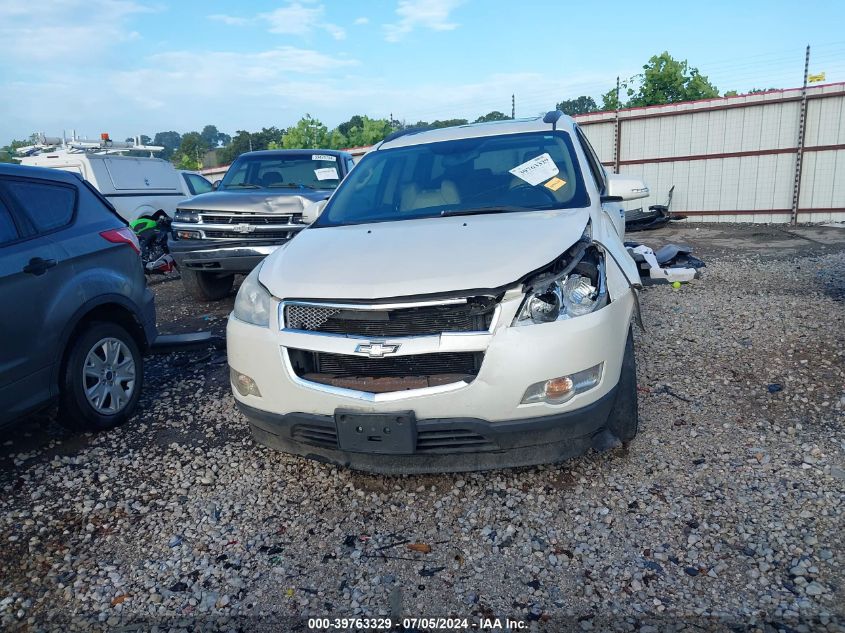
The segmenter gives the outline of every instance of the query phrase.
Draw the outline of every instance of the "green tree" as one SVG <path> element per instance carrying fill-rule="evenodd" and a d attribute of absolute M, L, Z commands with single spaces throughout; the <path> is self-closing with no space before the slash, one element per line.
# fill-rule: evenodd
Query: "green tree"
<path fill-rule="evenodd" d="M 217 150 L 217 162 L 222 165 L 229 164 L 244 152 L 255 151 L 281 147 L 284 131 L 274 126 L 269 128 L 263 128 L 258 132 L 250 132 L 243 130 L 236 131 L 235 136 L 229 138 L 229 142 L 223 147 Z"/>
<path fill-rule="evenodd" d="M 607 93 L 602 94 L 602 104 L 601 111 L 613 111 L 619 108 L 624 107 L 623 102 L 620 97 L 623 93 L 621 88 L 618 95 L 616 88 L 611 88 Z"/>
<path fill-rule="evenodd" d="M 21 147 L 32 145 L 38 143 L 38 134 L 32 134 L 28 139 L 22 140 L 13 140 L 7 145 L 0 148 L 0 163 L 18 163 L 16 150 Z"/>
<path fill-rule="evenodd" d="M 624 89 L 629 98 L 624 107 L 637 107 L 673 103 L 718 97 L 720 92 L 698 69 L 689 65 L 687 60 L 677 61 L 669 53 L 665 52 L 651 57 L 647 64 L 643 66 L 643 73 L 632 78 L 625 83 Z"/>
<path fill-rule="evenodd" d="M 495 121 L 510 120 L 510 117 L 499 111 L 492 111 L 478 118 L 473 122 L 476 123 Z"/>
<path fill-rule="evenodd" d="M 393 131 L 392 123 L 386 119 L 372 119 L 366 116 L 358 117 L 360 124 L 350 127 L 345 134 L 348 145 L 346 147 L 359 147 L 372 145 L 382 140 Z"/>
<path fill-rule="evenodd" d="M 563 100 L 556 105 L 556 109 L 561 111 L 570 116 L 580 114 L 584 114 L 598 111 L 598 107 L 595 101 L 592 97 L 582 95 L 574 99 Z"/>
<path fill-rule="evenodd" d="M 200 134 L 208 146 L 213 149 L 218 147 L 228 145 L 231 141 L 231 137 L 228 135 L 218 131 L 215 125 L 206 125 Z"/>
<path fill-rule="evenodd" d="M 355 127 L 359 128 L 359 129 L 363 127 L 363 117 L 360 115 L 354 115 L 347 121 L 342 123 L 337 126 L 337 130 L 346 137 L 348 137 L 351 129 Z"/>
<path fill-rule="evenodd" d="M 166 159 L 171 159 L 176 151 L 179 147 L 181 142 L 181 136 L 178 132 L 172 131 L 167 131 L 165 132 L 159 132 L 154 135 L 153 141 L 153 145 L 164 147 L 164 150 L 158 155 L 162 158 Z"/>
<path fill-rule="evenodd" d="M 344 149 L 352 146 L 345 135 L 341 131 L 339 127 L 332 130 L 329 134 L 329 147 L 332 149 Z"/>
<path fill-rule="evenodd" d="M 204 155 L 210 148 L 200 132 L 187 132 L 182 137 L 179 149 L 174 155 L 172 160 L 180 169 L 197 170 L 202 168 L 202 160 Z"/>
<path fill-rule="evenodd" d="M 152 145 L 152 138 L 146 135 L 141 134 L 139 138 L 140 138 L 140 143 L 144 145 Z M 133 137 L 128 137 L 124 140 L 127 142 L 134 142 L 135 138 Z"/>
<path fill-rule="evenodd" d="M 287 149 L 302 148 L 308 149 L 319 148 L 324 148 L 328 145 L 329 136 L 327 127 L 317 119 L 313 118 L 310 114 L 307 114 L 299 120 L 296 125 L 286 131 L 282 139 L 282 147 Z"/>
<path fill-rule="evenodd" d="M 454 127 L 452 126 L 468 125 L 468 119 L 449 119 L 447 120 L 436 120 L 430 123 L 429 126 L 435 128 Z"/>

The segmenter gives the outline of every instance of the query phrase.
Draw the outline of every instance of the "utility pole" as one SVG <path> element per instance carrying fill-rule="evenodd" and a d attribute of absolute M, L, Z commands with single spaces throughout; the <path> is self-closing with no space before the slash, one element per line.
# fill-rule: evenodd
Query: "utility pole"
<path fill-rule="evenodd" d="M 511 119 L 515 119 L 515 94 L 512 94 L 512 114 Z"/>
<path fill-rule="evenodd" d="M 802 86 L 800 112 L 799 117 L 798 136 L 793 191 L 793 196 L 790 223 L 793 225 L 797 224 L 798 211 L 800 199 L 800 190 L 802 174 L 802 167 L 805 137 L 807 102 L 807 89 L 810 54 L 810 45 L 808 44 L 806 48 L 803 82 Z"/>
<path fill-rule="evenodd" d="M 616 88 L 615 117 L 614 134 L 614 170 L 616 174 L 620 173 L 620 129 L 619 108 L 620 86 L 620 79 L 617 75 Z"/>

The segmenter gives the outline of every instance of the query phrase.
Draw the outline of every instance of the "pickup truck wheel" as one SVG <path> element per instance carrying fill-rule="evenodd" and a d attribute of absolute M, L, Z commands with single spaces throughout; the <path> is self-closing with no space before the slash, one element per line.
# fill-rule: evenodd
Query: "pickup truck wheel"
<path fill-rule="evenodd" d="M 222 299 L 229 295 L 232 290 L 234 282 L 234 274 L 224 274 L 194 271 L 183 267 L 180 271 L 183 283 L 188 293 L 196 299 L 206 301 L 214 301 Z"/>
<path fill-rule="evenodd" d="M 632 331 L 629 327 L 625 348 L 620 378 L 617 388 L 617 394 L 615 403 L 608 419 L 608 428 L 624 443 L 630 442 L 638 434 L 638 399 L 636 379 L 636 365 Z"/>
<path fill-rule="evenodd" d="M 99 431 L 110 429 L 126 422 L 133 412 L 140 396 L 143 382 L 143 359 L 135 340 L 123 327 L 113 323 L 93 322 L 74 338 L 68 354 L 60 388 L 60 422 L 73 429 Z"/>

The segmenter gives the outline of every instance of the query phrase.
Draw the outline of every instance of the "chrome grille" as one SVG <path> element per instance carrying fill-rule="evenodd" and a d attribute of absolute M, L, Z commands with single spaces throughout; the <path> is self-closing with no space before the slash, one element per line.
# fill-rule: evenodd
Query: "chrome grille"
<path fill-rule="evenodd" d="M 295 222 L 301 218 L 303 214 L 283 214 L 261 215 L 248 213 L 226 214 L 210 214 L 204 213 L 200 215 L 202 223 L 211 224 L 229 224 L 233 225 L 238 224 L 265 225 L 286 225 Z"/>

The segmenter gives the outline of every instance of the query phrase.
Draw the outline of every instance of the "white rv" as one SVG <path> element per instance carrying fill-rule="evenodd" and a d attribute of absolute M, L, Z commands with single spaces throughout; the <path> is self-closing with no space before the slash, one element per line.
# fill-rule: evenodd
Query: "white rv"
<path fill-rule="evenodd" d="M 120 153 L 131 151 L 161 151 L 160 147 L 145 146 L 138 143 L 118 143 L 109 140 L 107 134 L 99 141 L 62 140 L 55 144 L 42 137 L 43 143 L 18 150 L 23 156 L 18 159 L 25 165 L 53 168 L 76 173 L 92 184 L 103 196 L 107 198 L 125 220 L 129 223 L 141 217 L 153 217 L 161 213 L 173 217 L 178 203 L 195 195 L 211 191 L 211 183 L 198 173 L 176 170 L 170 162 L 158 158 L 125 156 Z"/>

